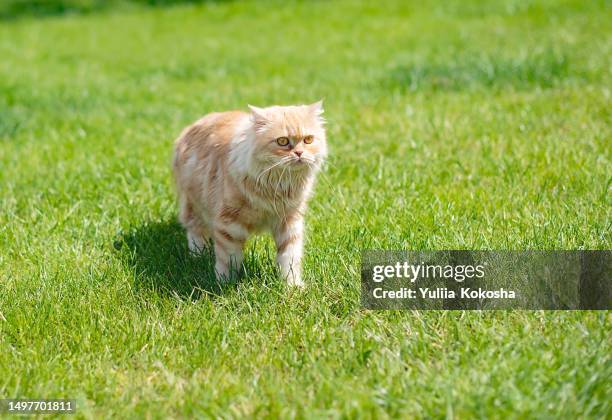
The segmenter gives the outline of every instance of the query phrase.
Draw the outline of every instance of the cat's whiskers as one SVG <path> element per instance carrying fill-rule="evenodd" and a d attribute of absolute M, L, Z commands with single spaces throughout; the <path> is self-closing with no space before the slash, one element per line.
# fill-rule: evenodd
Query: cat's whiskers
<path fill-rule="evenodd" d="M 270 172 L 272 169 L 284 163 L 289 158 L 285 157 L 265 169 L 257 176 L 256 181 L 256 185 L 260 186 L 259 183 L 264 175 L 268 172 L 268 177 L 269 179 Z"/>
<path fill-rule="evenodd" d="M 282 164 L 282 161 L 279 161 L 274 163 L 270 166 L 261 171 L 256 178 L 256 184 L 260 184 L 259 183 L 262 179 L 264 175 L 274 168 Z"/>

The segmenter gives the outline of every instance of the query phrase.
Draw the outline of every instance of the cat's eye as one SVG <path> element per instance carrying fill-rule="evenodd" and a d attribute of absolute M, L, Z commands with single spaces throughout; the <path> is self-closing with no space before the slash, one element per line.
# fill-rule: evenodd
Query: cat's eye
<path fill-rule="evenodd" d="M 287 146 L 289 143 L 289 139 L 286 137 L 280 137 L 276 139 L 277 144 L 281 146 Z"/>
<path fill-rule="evenodd" d="M 310 135 L 303 137 L 303 142 L 306 144 L 311 144 L 314 140 L 314 136 Z"/>

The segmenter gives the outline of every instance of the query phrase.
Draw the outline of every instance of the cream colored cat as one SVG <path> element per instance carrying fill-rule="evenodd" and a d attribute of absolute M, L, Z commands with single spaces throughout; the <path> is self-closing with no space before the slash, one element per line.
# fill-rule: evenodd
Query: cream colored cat
<path fill-rule="evenodd" d="M 176 142 L 173 168 L 179 197 L 179 220 L 186 229 L 190 251 L 198 252 L 212 239 L 216 258 L 215 268 L 218 279 L 224 281 L 241 270 L 244 243 L 251 234 L 263 231 L 271 231 L 277 247 L 277 260 L 281 274 L 290 285 L 303 286 L 301 264 L 304 235 L 304 212 L 317 174 L 327 154 L 326 136 L 324 128 L 322 103 L 318 102 L 310 105 L 290 106 L 275 106 L 264 108 L 249 106 L 251 112 L 234 111 L 208 114 L 184 130 Z"/>

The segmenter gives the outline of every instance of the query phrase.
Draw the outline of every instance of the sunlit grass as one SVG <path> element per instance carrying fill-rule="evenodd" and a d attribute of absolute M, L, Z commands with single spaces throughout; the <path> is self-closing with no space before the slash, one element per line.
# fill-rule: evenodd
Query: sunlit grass
<path fill-rule="evenodd" d="M 107 8 L 105 12 L 34 19 L 24 16 L 0 24 L 0 397 L 77 398 L 83 416 L 289 416 L 352 417 L 356 415 L 427 417 L 610 417 L 610 314 L 591 312 L 370 312 L 359 308 L 359 257 L 361 249 L 609 249 L 611 245 L 610 84 L 611 10 L 604 2 L 348 2 L 229 2 L 161 8 Z M 305 272 L 308 289 L 301 293 L 288 290 L 274 277 L 274 251 L 269 237 L 251 241 L 247 250 L 247 276 L 240 283 L 220 289 L 212 282 L 210 258 L 189 258 L 176 213 L 170 170 L 172 143 L 182 127 L 206 112 L 259 105 L 311 102 L 324 97 L 331 154 L 309 209 Z"/>

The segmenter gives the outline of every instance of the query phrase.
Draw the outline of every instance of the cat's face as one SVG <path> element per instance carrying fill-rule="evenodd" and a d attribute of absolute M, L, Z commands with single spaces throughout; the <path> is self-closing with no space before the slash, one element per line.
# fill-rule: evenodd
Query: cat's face
<path fill-rule="evenodd" d="M 310 105 L 292 106 L 276 106 L 265 108 L 250 107 L 255 131 L 255 143 L 253 153 L 253 157 L 260 166 L 269 166 L 277 164 L 279 168 L 288 168 L 293 172 L 306 172 L 319 168 L 327 153 L 326 136 L 321 115 L 323 111 L 321 101 Z"/>

